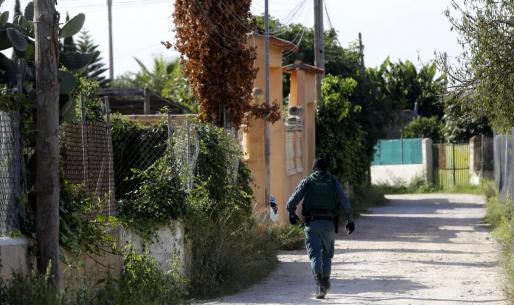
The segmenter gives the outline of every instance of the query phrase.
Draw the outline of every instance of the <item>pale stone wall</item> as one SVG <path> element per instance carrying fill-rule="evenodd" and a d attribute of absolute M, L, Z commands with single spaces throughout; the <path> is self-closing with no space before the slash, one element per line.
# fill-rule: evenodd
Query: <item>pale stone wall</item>
<path fill-rule="evenodd" d="M 187 274 L 186 246 L 183 225 L 177 221 L 173 221 L 170 225 L 161 227 L 156 233 L 157 237 L 154 241 L 149 242 L 144 240 L 134 232 L 125 229 L 121 234 L 123 243 L 130 243 L 136 251 L 141 252 L 148 251 L 151 256 L 155 257 L 156 260 L 164 270 L 169 270 L 176 259 L 177 260 L 179 269 L 183 274 Z"/>
<path fill-rule="evenodd" d="M 28 249 L 29 243 L 27 239 L 23 238 L 0 237 L 0 278 L 10 278 L 12 273 L 17 272 L 25 273 L 30 269 L 30 265 L 28 255 Z"/>

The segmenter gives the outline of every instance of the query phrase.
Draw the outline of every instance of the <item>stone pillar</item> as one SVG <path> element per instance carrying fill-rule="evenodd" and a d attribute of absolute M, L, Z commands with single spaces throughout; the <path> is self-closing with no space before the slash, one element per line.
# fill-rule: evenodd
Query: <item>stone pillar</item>
<path fill-rule="evenodd" d="M 425 178 L 424 176 L 426 184 L 430 184 L 434 183 L 434 176 L 433 155 L 433 142 L 430 138 L 425 138 L 422 142 L 422 159 L 424 168 Z"/>

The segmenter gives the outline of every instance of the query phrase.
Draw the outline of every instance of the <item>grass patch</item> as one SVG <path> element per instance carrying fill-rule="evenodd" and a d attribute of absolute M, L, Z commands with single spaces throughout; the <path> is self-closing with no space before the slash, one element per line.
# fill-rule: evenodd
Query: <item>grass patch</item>
<path fill-rule="evenodd" d="M 39 275 L 15 273 L 10 280 L 0 279 L 0 305 L 128 305 L 136 304 L 141 305 L 177 305 L 190 303 L 187 296 L 187 289 L 188 283 L 186 279 L 178 270 L 178 265 L 174 263 L 169 271 L 162 270 L 154 258 L 145 253 L 140 255 L 128 247 L 124 253 L 124 270 L 119 278 L 115 279 L 108 274 L 104 281 L 92 285 L 85 283 L 79 288 L 67 288 L 61 291 L 55 291 L 48 283 L 48 277 Z"/>
<path fill-rule="evenodd" d="M 514 204 L 509 200 L 503 200 L 498 197 L 500 196 L 494 196 L 489 198 L 486 205 L 487 209 L 486 221 L 494 227 L 493 236 L 497 239 L 501 246 L 502 250 L 501 264 L 504 268 L 507 279 L 506 293 L 510 303 L 514 303 L 514 224 Z"/>
<path fill-rule="evenodd" d="M 411 194 L 434 193 L 451 193 L 472 194 L 476 194 L 480 195 L 485 194 L 489 194 L 495 191 L 493 187 L 492 182 L 487 180 L 482 182 L 478 185 L 465 184 L 461 185 L 457 185 L 449 187 L 445 187 L 427 183 L 422 180 L 418 179 L 408 184 L 404 184 L 390 185 L 382 184 L 373 186 L 380 192 L 384 194 Z"/>
<path fill-rule="evenodd" d="M 350 196 L 350 201 L 352 206 L 354 217 L 357 217 L 364 213 L 367 213 L 370 208 L 383 205 L 388 200 L 383 196 L 387 193 L 381 187 L 372 186 L 364 191 L 356 192 Z"/>
<path fill-rule="evenodd" d="M 299 226 L 275 224 L 271 226 L 270 231 L 273 240 L 278 246 L 280 250 L 288 251 L 295 250 L 300 250 L 305 249 L 305 234 L 303 228 Z"/>

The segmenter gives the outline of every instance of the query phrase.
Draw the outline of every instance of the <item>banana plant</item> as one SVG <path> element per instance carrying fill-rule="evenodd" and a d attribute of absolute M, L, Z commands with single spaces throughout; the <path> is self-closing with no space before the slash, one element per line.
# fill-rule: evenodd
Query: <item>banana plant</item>
<path fill-rule="evenodd" d="M 34 7 L 33 2 L 29 2 L 26 7 L 23 15 L 19 15 L 11 22 L 9 22 L 9 11 L 0 12 L 0 51 L 12 49 L 12 58 L 9 58 L 4 54 L 0 52 L 0 84 L 5 84 L 12 89 L 18 87 L 21 75 L 23 93 L 30 95 L 34 95 L 35 81 L 35 68 L 34 64 L 35 58 L 34 13 Z M 60 84 L 60 104 L 61 110 L 72 108 L 68 103 L 75 103 L 70 95 L 79 82 L 78 78 L 73 74 L 79 72 L 86 68 L 93 58 L 92 54 L 81 53 L 74 51 L 69 52 L 61 52 L 60 56 L 59 71 L 58 75 Z M 84 24 L 85 18 L 85 14 L 78 14 L 63 25 L 59 30 L 59 38 L 64 39 L 72 36 L 80 32 Z M 0 5 L 5 1 L 0 0 Z"/>

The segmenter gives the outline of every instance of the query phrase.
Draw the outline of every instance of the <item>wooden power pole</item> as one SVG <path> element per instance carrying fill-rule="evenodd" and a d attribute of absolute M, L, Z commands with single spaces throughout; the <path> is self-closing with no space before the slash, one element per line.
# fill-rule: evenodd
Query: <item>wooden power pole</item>
<path fill-rule="evenodd" d="M 325 70 L 325 61 L 324 38 L 323 13 L 323 0 L 314 0 L 314 36 L 315 66 L 321 69 Z M 325 73 L 321 73 L 316 75 L 316 87 L 317 101 L 321 103 L 321 83 Z"/>
<path fill-rule="evenodd" d="M 364 52 L 364 47 L 362 39 L 362 35 L 360 31 L 358 36 L 359 40 L 359 49 L 360 63 L 361 77 L 364 77 L 365 75 L 365 71 Z"/>
<path fill-rule="evenodd" d="M 269 20 L 269 5 L 268 0 L 265 0 L 265 31 L 264 35 L 265 55 L 265 100 L 266 106 L 269 110 L 270 104 L 270 48 L 269 43 L 270 43 Z M 264 121 L 265 139 L 265 206 L 267 212 L 270 203 L 271 195 L 271 189 L 270 156 L 270 125 L 269 121 L 265 119 Z M 264 215 L 268 215 L 267 213 Z"/>
<path fill-rule="evenodd" d="M 38 269 L 40 273 L 50 272 L 51 276 L 49 280 L 54 287 L 58 287 L 60 278 L 59 257 L 59 140 L 59 89 L 58 74 L 59 52 L 59 16 L 55 8 L 55 0 L 35 0 L 34 6 L 35 26 L 35 46 L 36 88 L 37 118 L 36 127 L 37 131 L 36 148 L 36 191 L 37 195 L 36 222 L 37 239 L 39 251 Z"/>

